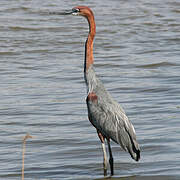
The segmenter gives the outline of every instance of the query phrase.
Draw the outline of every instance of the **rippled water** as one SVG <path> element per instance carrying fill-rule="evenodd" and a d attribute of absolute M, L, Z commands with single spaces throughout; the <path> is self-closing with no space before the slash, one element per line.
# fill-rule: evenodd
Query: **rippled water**
<path fill-rule="evenodd" d="M 84 44 L 88 31 L 88 24 L 82 17 L 60 16 L 48 15 L 47 11 L 60 11 L 71 8 L 77 5 L 88 5 L 94 10 L 97 28 L 97 33 L 94 46 L 95 68 L 97 73 L 113 97 L 122 105 L 135 127 L 142 152 L 142 158 L 138 163 L 134 162 L 127 153 L 122 151 L 117 144 L 112 143 L 113 154 L 115 161 L 115 175 L 113 179 L 140 179 L 180 179 L 180 97 L 180 2 L 176 0 L 146 0 L 132 1 L 116 0 L 110 1 L 106 0 L 92 1 L 88 3 L 80 0 L 75 2 L 71 0 L 67 2 L 63 0 L 47 1 L 39 0 L 33 1 L 29 0 L 15 1 L 0 0 L 0 113 L 0 179 L 20 179 L 21 175 L 22 138 L 29 132 L 34 138 L 27 140 L 25 162 L 25 179 L 94 179 L 103 178 L 101 145 L 95 130 L 88 121 L 85 101 L 86 91 L 83 76 Z"/>

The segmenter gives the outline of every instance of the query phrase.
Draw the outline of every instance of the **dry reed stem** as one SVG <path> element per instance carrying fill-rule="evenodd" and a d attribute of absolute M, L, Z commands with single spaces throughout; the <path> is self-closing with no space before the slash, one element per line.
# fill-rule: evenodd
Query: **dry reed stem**
<path fill-rule="evenodd" d="M 32 136 L 30 136 L 27 132 L 26 137 L 25 135 L 23 139 L 23 143 L 22 156 L 22 180 L 24 180 L 24 163 L 25 149 L 26 141 L 28 138 L 32 138 Z"/>

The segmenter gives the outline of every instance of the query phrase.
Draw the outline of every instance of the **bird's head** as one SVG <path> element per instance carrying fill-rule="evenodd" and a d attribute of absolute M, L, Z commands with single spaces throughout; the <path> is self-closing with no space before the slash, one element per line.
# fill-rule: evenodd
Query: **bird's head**
<path fill-rule="evenodd" d="M 56 12 L 51 12 L 50 14 L 65 15 L 76 15 L 77 17 L 77 15 L 86 17 L 87 18 L 92 17 L 90 16 L 94 16 L 93 13 L 89 7 L 85 6 L 77 6 L 75 7 L 71 9 L 73 10 L 68 11 L 70 10 L 63 12 L 58 13 Z"/>
<path fill-rule="evenodd" d="M 93 14 L 90 8 L 86 6 L 76 6 L 78 7 L 74 7 L 72 10 L 72 15 L 78 15 L 86 17 L 90 16 L 94 15 Z"/>

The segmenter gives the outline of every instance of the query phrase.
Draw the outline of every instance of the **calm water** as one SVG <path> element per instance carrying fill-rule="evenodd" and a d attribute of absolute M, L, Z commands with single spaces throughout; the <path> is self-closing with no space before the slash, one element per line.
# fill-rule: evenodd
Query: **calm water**
<path fill-rule="evenodd" d="M 94 46 L 95 68 L 97 73 L 113 97 L 122 105 L 135 127 L 142 152 L 142 158 L 138 163 L 134 162 L 127 153 L 122 151 L 117 144 L 112 143 L 113 154 L 115 161 L 115 173 L 114 180 L 123 179 L 135 180 L 154 179 L 180 179 L 180 58 L 180 0 L 141 0 L 137 1 L 129 0 L 115 0 L 111 1 L 105 0 L 87 2 L 80 0 L 75 2 L 71 0 L 67 1 L 63 0 L 38 0 L 34 1 L 28 0 L 15 1 L 0 0 L 0 7 L 0 165 L 0 179 L 21 179 L 22 139 L 29 132 L 34 138 L 27 141 L 25 163 L 25 179 L 49 180 L 54 179 L 103 179 L 101 145 L 95 130 L 88 121 L 85 101 L 86 95 L 86 90 L 83 77 L 84 44 L 88 31 L 88 23 L 81 17 L 49 15 L 42 12 L 55 11 L 60 11 L 71 8 L 77 5 L 88 5 L 94 10 L 97 28 L 97 33 Z"/>

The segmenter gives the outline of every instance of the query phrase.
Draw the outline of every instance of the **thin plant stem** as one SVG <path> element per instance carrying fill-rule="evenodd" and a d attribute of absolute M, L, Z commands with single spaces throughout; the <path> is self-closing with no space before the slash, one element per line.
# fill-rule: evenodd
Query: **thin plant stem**
<path fill-rule="evenodd" d="M 25 135 L 23 139 L 23 143 L 22 156 L 22 180 L 24 180 L 24 163 L 25 151 L 26 145 L 26 141 L 28 138 L 32 138 L 32 136 L 30 136 L 27 132 L 26 137 Z"/>

